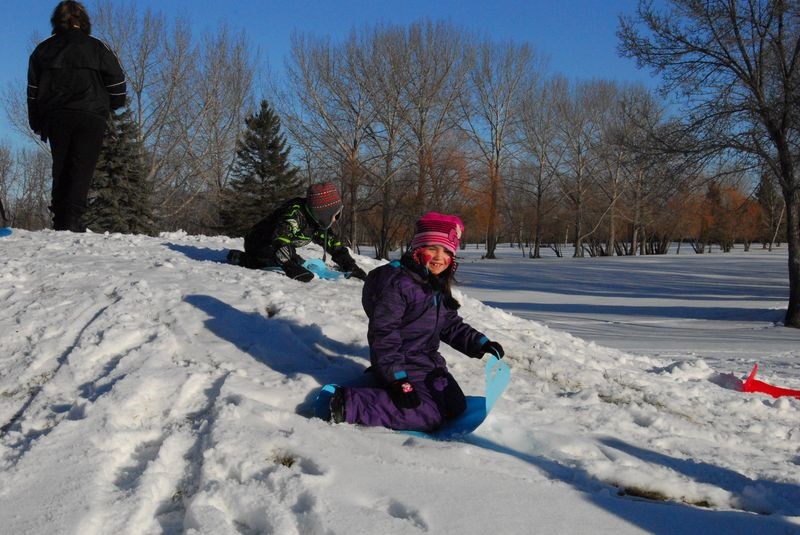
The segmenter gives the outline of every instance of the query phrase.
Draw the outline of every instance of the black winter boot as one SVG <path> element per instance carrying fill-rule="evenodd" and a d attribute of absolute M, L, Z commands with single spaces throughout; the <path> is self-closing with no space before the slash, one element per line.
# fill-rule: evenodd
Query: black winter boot
<path fill-rule="evenodd" d="M 290 278 L 303 282 L 309 282 L 314 279 L 314 274 L 302 266 L 293 262 L 286 262 L 282 267 L 286 275 Z"/>
<path fill-rule="evenodd" d="M 332 397 L 330 403 L 331 421 L 335 423 L 341 423 L 346 421 L 345 403 L 344 388 L 338 387 Z"/>
<path fill-rule="evenodd" d="M 240 266 L 244 265 L 243 264 L 244 251 L 231 249 L 227 255 L 227 263 L 235 265 Z"/>

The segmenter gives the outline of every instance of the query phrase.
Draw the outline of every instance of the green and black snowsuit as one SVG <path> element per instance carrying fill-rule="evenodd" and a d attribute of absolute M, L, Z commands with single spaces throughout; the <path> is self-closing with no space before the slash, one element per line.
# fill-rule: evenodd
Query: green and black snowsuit
<path fill-rule="evenodd" d="M 325 228 L 313 218 L 307 206 L 305 198 L 294 198 L 285 203 L 270 215 L 257 223 L 244 237 L 245 253 L 238 263 L 243 266 L 256 269 L 272 266 L 280 266 L 289 277 L 306 281 L 312 279 L 314 275 L 302 266 L 304 259 L 297 254 L 296 249 L 313 242 L 323 247 L 341 269 L 350 272 L 357 278 L 365 277 L 364 271 L 359 268 L 347 249 L 329 227 Z"/>

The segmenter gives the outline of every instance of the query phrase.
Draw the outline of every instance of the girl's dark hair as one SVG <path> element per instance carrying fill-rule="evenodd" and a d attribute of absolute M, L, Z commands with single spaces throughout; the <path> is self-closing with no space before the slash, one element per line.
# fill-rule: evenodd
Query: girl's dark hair
<path fill-rule="evenodd" d="M 452 286 L 455 282 L 455 271 L 453 267 L 455 260 L 453 260 L 446 270 L 438 277 L 431 277 L 438 279 L 442 285 L 441 289 L 444 296 L 444 302 L 447 307 L 451 309 L 456 310 L 460 308 L 460 303 L 452 296 Z"/>
<path fill-rule="evenodd" d="M 79 2 L 72 0 L 65 0 L 58 3 L 51 17 L 52 32 L 53 34 L 65 31 L 74 28 L 78 28 L 87 35 L 91 33 L 91 24 L 89 16 L 84 6 Z"/>

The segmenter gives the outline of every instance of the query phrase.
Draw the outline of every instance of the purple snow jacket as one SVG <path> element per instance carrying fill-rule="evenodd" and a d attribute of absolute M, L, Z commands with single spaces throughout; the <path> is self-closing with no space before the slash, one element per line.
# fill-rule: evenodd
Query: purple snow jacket
<path fill-rule="evenodd" d="M 429 274 L 427 269 L 419 265 L 408 255 L 402 259 L 372 270 L 366 280 L 362 295 L 362 305 L 369 319 L 368 334 L 372 370 L 379 381 L 387 384 L 393 381 L 396 373 L 405 371 L 411 380 L 421 380 L 437 367 L 446 371 L 446 361 L 438 352 L 440 340 L 473 358 L 481 358 L 484 353 L 481 347 L 487 340 L 485 336 L 464 322 L 453 307 L 446 307 L 444 294 L 432 286 L 428 280 Z"/>

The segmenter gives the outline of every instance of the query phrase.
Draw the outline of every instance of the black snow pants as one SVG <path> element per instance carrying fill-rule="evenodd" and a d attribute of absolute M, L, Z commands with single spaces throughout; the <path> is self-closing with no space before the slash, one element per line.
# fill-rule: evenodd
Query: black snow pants
<path fill-rule="evenodd" d="M 80 111 L 61 110 L 50 112 L 48 119 L 48 135 L 52 156 L 52 172 L 53 176 L 52 195 L 53 229 L 58 230 L 69 230 L 75 232 L 84 232 L 86 227 L 83 218 L 86 208 L 88 194 L 106 130 L 106 119 L 97 115 Z"/>

